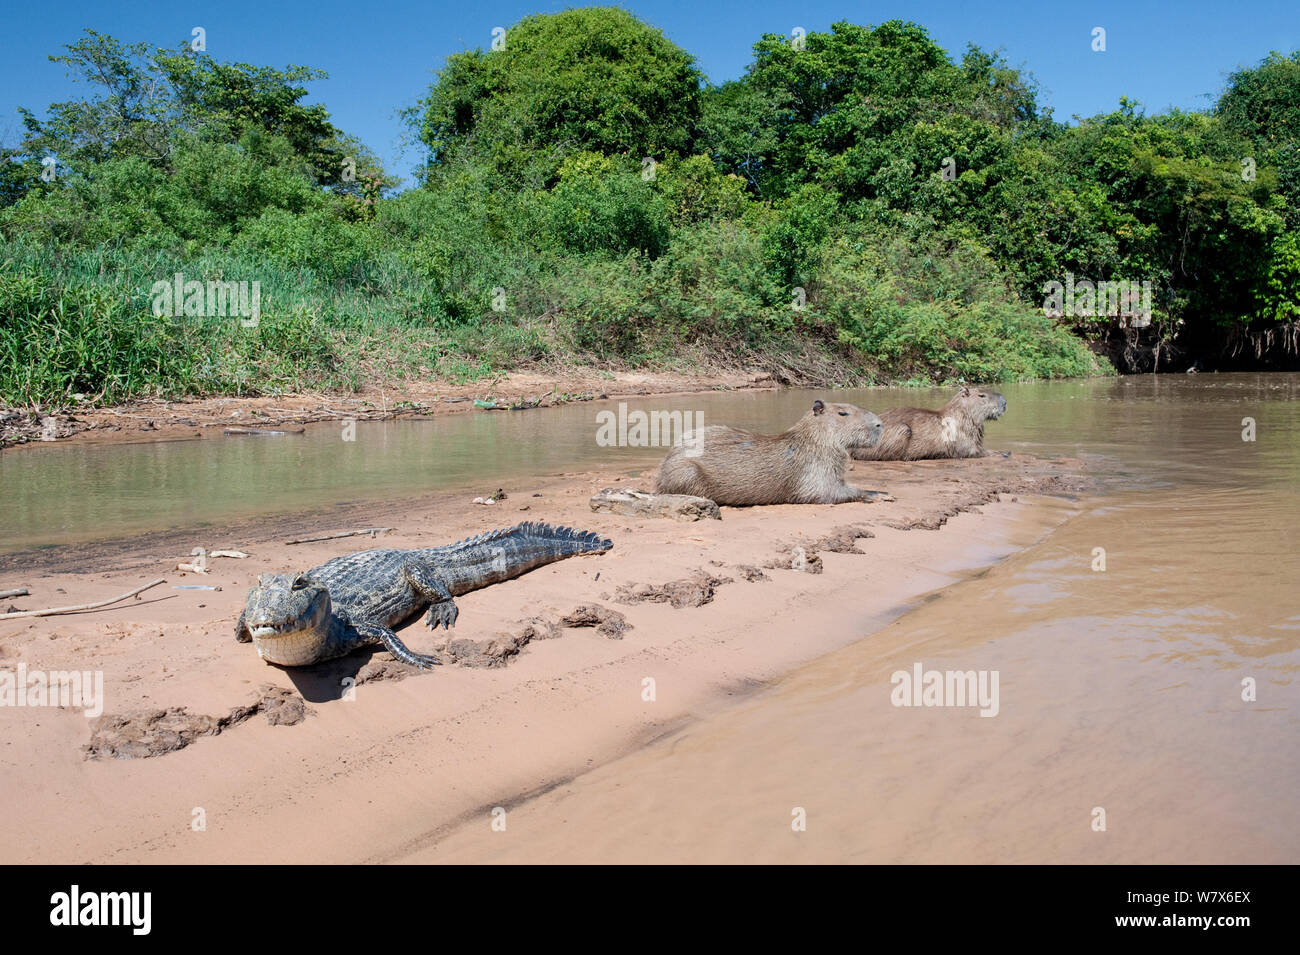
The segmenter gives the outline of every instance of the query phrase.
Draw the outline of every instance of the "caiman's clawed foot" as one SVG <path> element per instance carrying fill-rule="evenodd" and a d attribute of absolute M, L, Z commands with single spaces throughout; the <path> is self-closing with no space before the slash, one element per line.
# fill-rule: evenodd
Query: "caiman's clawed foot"
<path fill-rule="evenodd" d="M 379 633 L 382 644 L 388 652 L 401 662 L 424 669 L 430 669 L 434 666 L 442 664 L 440 659 L 432 655 L 418 653 L 407 648 L 393 632 L 384 628 L 375 628 Z"/>
<path fill-rule="evenodd" d="M 404 663 L 424 669 L 432 669 L 433 667 L 441 665 L 441 660 L 436 656 L 429 654 L 421 654 L 407 649 L 405 654 L 400 655 L 394 654 L 397 659 Z"/>
<path fill-rule="evenodd" d="M 458 616 L 458 609 L 452 601 L 448 600 L 435 603 L 431 605 L 424 621 L 428 627 L 435 630 L 441 625 L 445 630 L 453 627 Z"/>

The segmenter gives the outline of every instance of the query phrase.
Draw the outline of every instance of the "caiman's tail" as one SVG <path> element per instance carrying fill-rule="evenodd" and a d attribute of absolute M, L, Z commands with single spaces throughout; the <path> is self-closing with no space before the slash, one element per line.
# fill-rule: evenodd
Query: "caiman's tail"
<path fill-rule="evenodd" d="M 536 522 L 526 522 L 513 527 L 488 532 L 447 547 L 437 549 L 438 561 L 450 578 L 449 587 L 457 594 L 489 584 L 511 579 L 538 567 L 579 555 L 604 553 L 612 548 L 612 541 L 588 532 Z"/>
<path fill-rule="evenodd" d="M 569 555 L 606 552 L 613 548 L 612 539 L 600 537 L 595 533 L 562 526 L 558 527 L 541 522 L 524 522 L 512 528 L 494 532 L 486 536 L 522 536 L 546 541 L 555 545 L 560 552 Z"/>
<path fill-rule="evenodd" d="M 448 555 L 467 549 L 496 544 L 507 547 L 525 544 L 531 549 L 540 546 L 553 552 L 557 558 L 591 553 L 602 553 L 613 548 L 613 542 L 594 533 L 561 526 L 557 527 L 543 522 L 524 522 L 513 527 L 491 531 L 459 542 L 439 550 Z"/>

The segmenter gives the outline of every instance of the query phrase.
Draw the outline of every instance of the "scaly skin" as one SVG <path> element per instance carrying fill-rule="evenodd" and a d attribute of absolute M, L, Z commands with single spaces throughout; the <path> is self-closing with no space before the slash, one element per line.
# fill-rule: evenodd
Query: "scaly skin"
<path fill-rule="evenodd" d="M 339 657 L 363 646 L 381 644 L 401 661 L 426 669 L 439 663 L 437 657 L 408 650 L 393 630 L 429 607 L 424 621 L 431 629 L 452 627 L 459 613 L 452 598 L 482 587 L 511 579 L 537 567 L 575 555 L 604 553 L 613 543 L 588 532 L 530 522 L 484 534 L 443 547 L 411 550 L 375 549 L 335 558 L 303 574 L 263 574 L 249 593 L 235 629 L 237 641 L 254 643 L 261 660 L 283 666 L 304 666 Z"/>

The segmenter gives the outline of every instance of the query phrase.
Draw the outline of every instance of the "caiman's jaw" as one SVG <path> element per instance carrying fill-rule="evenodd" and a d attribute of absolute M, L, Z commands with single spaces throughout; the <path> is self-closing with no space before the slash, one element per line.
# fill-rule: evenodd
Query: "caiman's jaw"
<path fill-rule="evenodd" d="M 328 638 L 331 603 L 328 589 L 318 582 L 302 576 L 265 574 L 261 576 L 259 586 L 251 590 L 246 601 L 245 624 L 261 659 L 271 663 L 289 666 L 300 665 L 318 658 L 321 646 Z"/>

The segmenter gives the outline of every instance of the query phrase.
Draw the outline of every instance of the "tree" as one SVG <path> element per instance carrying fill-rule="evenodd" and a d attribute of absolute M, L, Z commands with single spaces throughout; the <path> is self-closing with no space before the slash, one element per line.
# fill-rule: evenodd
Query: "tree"
<path fill-rule="evenodd" d="M 418 111 L 421 140 L 431 149 L 433 165 L 445 167 L 469 159 L 489 165 L 508 185 L 538 187 L 552 183 L 565 156 L 584 151 L 637 158 L 689 153 L 700 112 L 700 77 L 692 57 L 655 30 L 621 9 L 592 7 L 524 18 L 504 35 L 504 49 L 469 51 L 451 56 Z"/>

